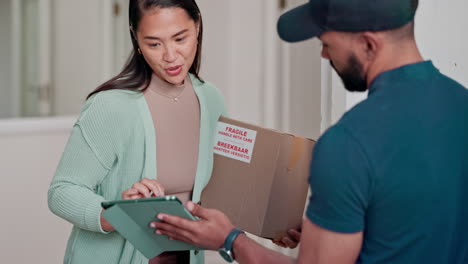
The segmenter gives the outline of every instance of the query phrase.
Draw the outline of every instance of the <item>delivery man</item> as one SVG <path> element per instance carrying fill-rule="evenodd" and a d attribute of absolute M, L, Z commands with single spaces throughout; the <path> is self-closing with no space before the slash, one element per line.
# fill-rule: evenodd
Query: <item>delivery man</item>
<path fill-rule="evenodd" d="M 314 150 L 309 182 L 313 191 L 303 224 L 299 258 L 295 260 L 258 245 L 233 226 L 223 213 L 188 202 L 187 207 L 201 221 L 191 221 L 164 214 L 157 215 L 162 222 L 151 222 L 156 232 L 212 250 L 218 250 L 227 261 L 235 260 L 240 263 L 433 263 L 467 264 L 468 257 L 468 91 L 461 85 L 439 72 L 432 62 L 424 60 L 417 47 L 414 35 L 414 17 L 418 4 L 418 0 L 309 0 L 311 1 L 282 15 L 278 22 L 279 35 L 284 41 L 295 42 L 318 36 L 323 45 L 322 57 L 329 60 L 349 91 L 369 91 L 368 98 L 346 113 L 339 122 L 327 130 L 319 139 Z"/>

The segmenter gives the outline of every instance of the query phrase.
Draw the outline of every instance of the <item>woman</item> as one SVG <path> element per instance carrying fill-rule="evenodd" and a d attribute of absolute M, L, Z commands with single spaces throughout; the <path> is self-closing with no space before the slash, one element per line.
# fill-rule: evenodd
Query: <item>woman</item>
<path fill-rule="evenodd" d="M 192 200 L 198 203 L 202 190 L 209 180 L 213 164 L 212 149 L 215 127 L 219 116 L 226 112 L 221 94 L 216 88 L 199 77 L 203 26 L 199 9 L 194 0 L 130 0 L 129 12 L 130 32 L 133 44 L 133 51 L 129 60 L 120 74 L 103 84 L 90 94 L 74 127 L 49 190 L 48 199 L 51 211 L 74 224 L 65 255 L 65 263 L 148 263 L 147 259 L 113 229 L 101 216 L 102 210 L 100 205 L 103 200 L 127 199 L 175 194 L 183 201 Z M 154 259 L 150 263 L 203 263 L 203 256 L 194 252 L 168 252 Z"/>

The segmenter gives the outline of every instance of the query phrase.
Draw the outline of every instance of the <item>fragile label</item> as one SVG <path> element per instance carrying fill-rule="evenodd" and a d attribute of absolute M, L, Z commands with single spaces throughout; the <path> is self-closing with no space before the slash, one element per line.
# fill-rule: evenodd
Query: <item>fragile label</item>
<path fill-rule="evenodd" d="M 256 137 L 257 131 L 229 124 L 222 122 L 218 122 L 217 126 L 216 137 L 216 142 L 214 148 L 215 153 L 226 157 L 238 160 L 243 162 L 250 163 L 252 156 Z"/>

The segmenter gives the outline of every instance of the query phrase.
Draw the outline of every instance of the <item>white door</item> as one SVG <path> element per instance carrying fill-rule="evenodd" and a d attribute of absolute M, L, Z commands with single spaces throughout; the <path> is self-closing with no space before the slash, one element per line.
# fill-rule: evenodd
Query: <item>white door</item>
<path fill-rule="evenodd" d="M 291 133 L 314 139 L 318 138 L 321 132 L 322 112 L 322 63 L 320 55 L 321 51 L 320 42 L 316 39 L 309 40 L 292 44 L 284 42 L 281 43 L 281 62 L 279 66 L 282 78 L 282 84 L 281 95 L 283 108 L 282 115 L 282 124 L 281 128 Z M 282 11 L 288 10 L 309 1 L 305 0 L 287 0 Z"/>
<path fill-rule="evenodd" d="M 50 0 L 23 0 L 12 2 L 14 15 L 12 19 L 21 18 L 12 23 L 18 26 L 13 33 L 14 47 L 19 47 L 15 56 L 18 63 L 13 75 L 17 78 L 16 83 L 16 95 L 12 98 L 17 101 L 15 105 L 19 110 L 19 114 L 24 117 L 47 116 L 51 114 L 51 104 L 50 100 L 51 96 L 50 75 Z"/>
<path fill-rule="evenodd" d="M 113 76 L 117 74 L 122 70 L 124 65 L 127 60 L 132 49 L 132 44 L 130 38 L 128 16 L 128 12 L 129 0 L 112 0 L 112 30 L 111 30 L 113 45 L 109 46 L 112 48 L 112 74 Z"/>
<path fill-rule="evenodd" d="M 130 37 L 129 29 L 128 12 L 129 0 L 102 0 L 99 5 L 103 18 L 103 23 L 101 30 L 103 38 L 101 50 L 103 54 L 103 62 L 104 66 L 102 70 L 103 71 L 102 80 L 100 81 L 106 81 L 120 73 L 128 59 L 131 51 L 132 51 L 132 45 Z"/>

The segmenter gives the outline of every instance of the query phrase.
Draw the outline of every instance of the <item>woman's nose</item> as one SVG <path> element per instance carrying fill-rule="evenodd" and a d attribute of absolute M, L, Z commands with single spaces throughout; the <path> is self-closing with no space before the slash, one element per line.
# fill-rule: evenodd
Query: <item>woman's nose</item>
<path fill-rule="evenodd" d="M 165 52 L 163 58 L 166 62 L 172 62 L 176 60 L 177 58 L 177 54 L 176 50 L 173 46 L 169 45 L 167 47 L 166 45 Z"/>

